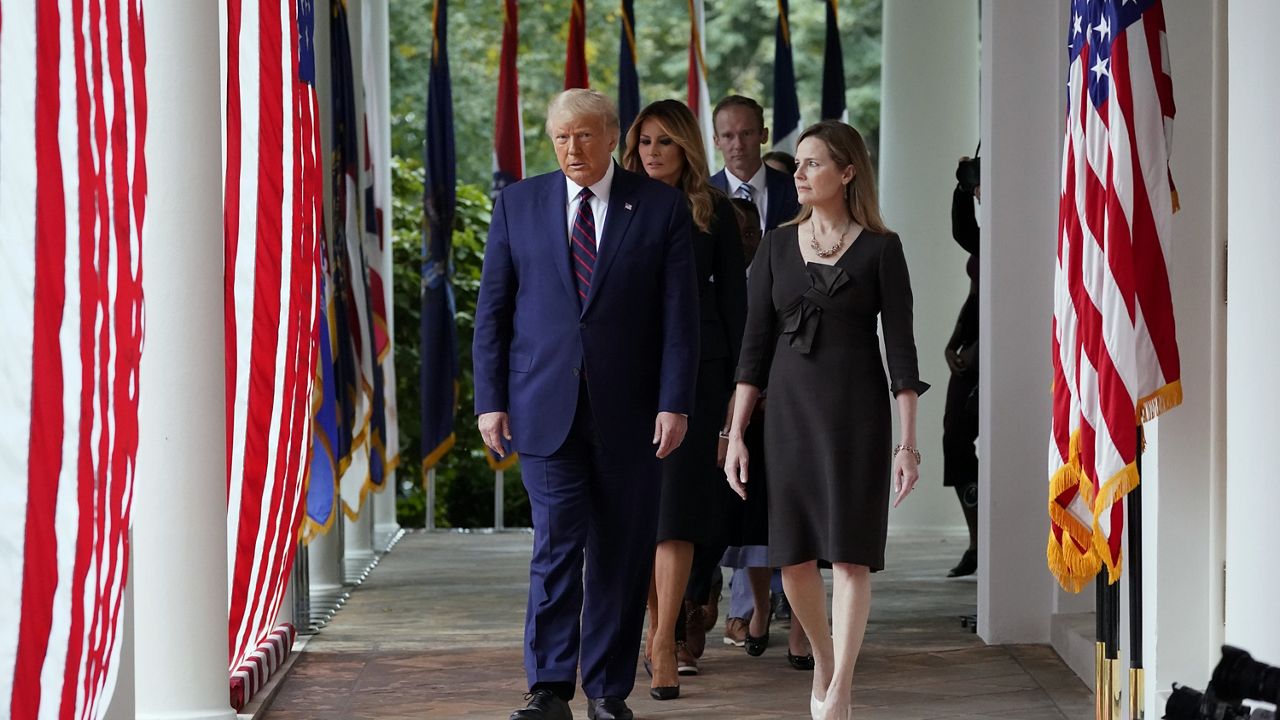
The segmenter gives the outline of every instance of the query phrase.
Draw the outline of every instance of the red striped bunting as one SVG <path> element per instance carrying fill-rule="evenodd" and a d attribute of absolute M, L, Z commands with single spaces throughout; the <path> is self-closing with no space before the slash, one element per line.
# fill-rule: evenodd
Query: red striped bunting
<path fill-rule="evenodd" d="M 20 584 L 0 599 L 0 663 L 14 671 L 0 674 L 7 718 L 99 718 L 105 713 L 114 689 L 121 605 L 128 568 L 128 533 L 137 442 L 138 372 L 143 333 L 141 244 L 146 188 L 145 153 L 146 104 L 144 26 L 139 3 L 126 0 L 64 0 L 5 5 L 0 13 L 0 153 L 0 204 L 5 242 L 0 243 L 0 303 L 13 320 L 0 347 L 0 366 L 7 386 L 0 400 L 6 431 L 0 439 L 0 461 L 24 481 L 0 484 L 0 505 L 17 511 L 0 531 L 0 571 Z"/>
<path fill-rule="evenodd" d="M 299 3 L 232 0 L 227 6 L 227 103 L 226 250 L 228 442 L 228 533 L 229 579 L 228 668 L 237 669 L 274 628 L 288 579 L 301 520 L 303 490 L 311 440 L 311 395 L 316 357 L 316 318 L 319 226 L 310 215 L 316 211 L 316 134 L 313 89 L 300 77 Z M 310 3 L 302 0 L 302 12 L 311 12 Z"/>

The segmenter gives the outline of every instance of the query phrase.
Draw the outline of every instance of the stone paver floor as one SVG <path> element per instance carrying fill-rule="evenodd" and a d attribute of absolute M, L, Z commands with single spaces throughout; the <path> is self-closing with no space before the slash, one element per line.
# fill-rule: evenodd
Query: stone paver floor
<path fill-rule="evenodd" d="M 469 534 L 415 532 L 407 535 L 373 572 L 324 631 L 311 640 L 264 717 L 269 720 L 505 719 L 522 701 L 521 641 L 531 535 L 525 533 Z M 963 541 L 957 538 L 890 537 L 887 571 L 876 575 L 870 623 L 855 682 L 855 716 L 860 720 L 975 720 L 982 718 L 1034 720 L 1085 720 L 1092 717 L 1091 693 L 1048 646 L 988 646 L 960 625 L 959 616 L 975 612 L 976 583 L 971 579 L 947 580 L 944 572 L 961 555 Z M 639 719 L 740 720 L 807 717 L 808 675 L 786 665 L 786 627 L 773 627 L 771 648 L 759 659 L 720 643 L 726 599 L 717 628 L 711 633 L 700 676 L 682 679 L 681 699 L 660 703 L 647 697 L 648 680 L 641 667 L 630 703 Z M 579 720 L 587 716 L 580 690 L 572 709 Z"/>

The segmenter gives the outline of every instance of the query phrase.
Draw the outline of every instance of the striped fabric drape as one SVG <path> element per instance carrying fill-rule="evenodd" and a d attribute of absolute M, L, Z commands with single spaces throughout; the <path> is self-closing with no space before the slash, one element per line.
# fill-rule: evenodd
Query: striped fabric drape
<path fill-rule="evenodd" d="M 0 574 L 10 585 L 0 596 L 0 716 L 23 720 L 40 717 L 99 718 L 106 712 L 115 684 L 123 592 L 128 572 L 128 536 L 138 435 L 139 363 L 143 342 L 141 237 L 147 191 L 144 141 L 146 129 L 145 42 L 141 3 L 136 0 L 51 0 L 43 3 L 0 1 L 0 249 L 0 305 L 5 317 L 0 342 L 0 468 L 0 505 L 8 515 L 0 527 Z"/>
<path fill-rule="evenodd" d="M 311 72 L 313 7 L 310 0 L 228 0 L 227 27 L 225 224 L 228 499 L 229 617 L 229 667 L 234 671 L 274 628 L 287 583 L 303 511 L 302 496 L 311 445 L 312 388 L 317 352 L 317 311 L 321 186 L 317 107 Z"/>

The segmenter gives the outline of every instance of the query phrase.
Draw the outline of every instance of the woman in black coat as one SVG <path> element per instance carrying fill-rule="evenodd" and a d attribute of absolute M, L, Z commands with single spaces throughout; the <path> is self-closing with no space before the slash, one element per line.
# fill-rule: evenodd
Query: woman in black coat
<path fill-rule="evenodd" d="M 628 132 L 623 166 L 683 190 L 688 200 L 694 224 L 693 244 L 698 278 L 701 346 L 695 405 L 683 444 L 663 461 L 663 479 L 654 568 L 649 601 L 650 620 L 645 659 L 651 666 L 651 696 L 662 701 L 679 696 L 677 653 L 684 650 L 677 638 L 677 622 L 683 613 L 683 601 L 696 545 L 724 546 L 729 511 L 737 501 L 724 485 L 717 463 L 718 432 L 724 426 L 746 315 L 745 269 L 736 214 L 728 198 L 710 186 L 706 156 L 697 122 L 687 106 L 675 100 L 662 100 L 643 109 Z M 683 663 L 692 658 L 686 650 Z"/>

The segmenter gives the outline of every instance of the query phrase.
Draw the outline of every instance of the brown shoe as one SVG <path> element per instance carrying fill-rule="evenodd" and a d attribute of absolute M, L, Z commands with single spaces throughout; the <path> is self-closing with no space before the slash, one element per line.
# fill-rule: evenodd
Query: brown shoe
<path fill-rule="evenodd" d="M 687 646 L 687 642 L 677 641 L 676 646 L 676 657 L 678 674 L 682 676 L 696 675 L 699 673 L 699 669 L 697 660 Z"/>
<path fill-rule="evenodd" d="M 684 603 L 685 619 L 685 643 L 694 658 L 701 658 L 704 652 L 706 643 L 706 631 L 702 607 L 687 601 Z"/>
<path fill-rule="evenodd" d="M 739 647 L 743 647 L 747 636 L 748 623 L 746 619 L 730 617 L 726 620 L 724 636 L 723 640 L 724 644 Z"/>

